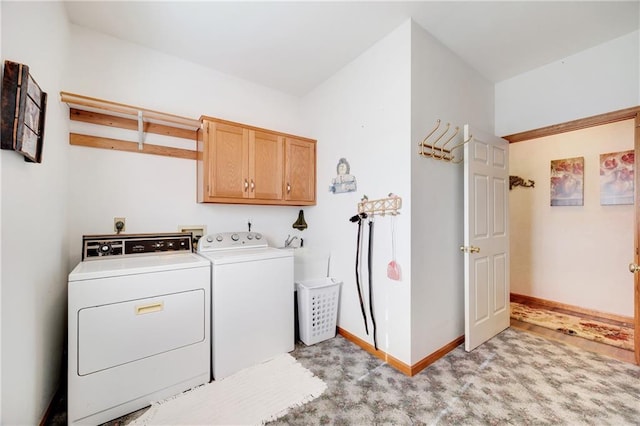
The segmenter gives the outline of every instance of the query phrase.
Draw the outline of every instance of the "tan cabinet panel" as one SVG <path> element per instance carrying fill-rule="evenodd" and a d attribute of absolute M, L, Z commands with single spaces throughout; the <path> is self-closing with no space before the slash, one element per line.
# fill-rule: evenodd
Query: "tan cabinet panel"
<path fill-rule="evenodd" d="M 250 194 L 252 198 L 278 200 L 282 199 L 283 165 L 283 137 L 276 134 L 257 131 L 250 131 L 249 155 L 249 168 L 251 172 L 250 183 Z"/>
<path fill-rule="evenodd" d="M 288 137 L 285 140 L 286 153 L 285 158 L 285 200 L 290 201 L 312 202 L 315 203 L 316 193 L 316 180 L 315 176 L 316 162 L 315 141 L 302 140 Z"/>
<path fill-rule="evenodd" d="M 249 134 L 248 130 L 241 127 L 218 123 L 212 123 L 209 127 L 210 136 L 209 140 L 211 145 L 210 150 L 211 166 L 209 170 L 209 187 L 208 196 L 213 197 L 245 198 L 249 196 L 248 187 L 249 183 L 248 168 Z"/>

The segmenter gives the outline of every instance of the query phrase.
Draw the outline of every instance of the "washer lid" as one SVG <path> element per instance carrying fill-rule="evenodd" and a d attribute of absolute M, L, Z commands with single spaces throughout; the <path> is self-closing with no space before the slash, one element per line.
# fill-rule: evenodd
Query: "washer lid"
<path fill-rule="evenodd" d="M 112 258 L 107 257 L 103 259 L 80 262 L 69 275 L 69 282 L 137 274 L 149 273 L 192 268 L 210 267 L 210 262 L 197 254 L 181 252 L 182 253 Z"/>
<path fill-rule="evenodd" d="M 293 251 L 286 249 L 278 249 L 270 247 L 265 247 L 263 248 L 255 248 L 224 250 L 209 252 L 202 252 L 200 255 L 210 259 L 213 265 L 218 265 L 235 263 L 250 262 L 252 261 L 293 257 Z"/>

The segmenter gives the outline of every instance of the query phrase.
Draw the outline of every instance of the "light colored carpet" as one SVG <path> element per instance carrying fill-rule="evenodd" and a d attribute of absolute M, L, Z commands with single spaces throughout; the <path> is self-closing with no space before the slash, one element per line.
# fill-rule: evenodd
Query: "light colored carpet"
<path fill-rule="evenodd" d="M 546 339 L 530 333 L 509 328 L 468 354 L 460 346 L 413 377 L 406 376 L 340 336 L 308 347 L 299 345 L 291 355 L 328 384 L 328 389 L 320 397 L 269 424 L 275 426 L 299 426 L 322 425 L 342 426 L 379 425 L 493 426 L 524 425 L 549 426 L 640 426 L 640 367 L 579 349 L 563 343 Z"/>
<path fill-rule="evenodd" d="M 575 316 L 540 308 L 535 308 L 515 302 L 511 302 L 511 318 L 515 319 L 576 336 L 628 350 L 634 351 L 634 332 L 633 328 L 613 325 L 598 321 L 588 320 Z"/>
<path fill-rule="evenodd" d="M 258 425 L 285 415 L 293 407 L 297 407 L 318 397 L 326 390 L 327 385 L 288 354 L 284 354 L 266 362 L 243 370 L 219 381 L 215 381 L 169 399 L 155 403 L 140 417 L 132 422 L 131 425 Z"/>

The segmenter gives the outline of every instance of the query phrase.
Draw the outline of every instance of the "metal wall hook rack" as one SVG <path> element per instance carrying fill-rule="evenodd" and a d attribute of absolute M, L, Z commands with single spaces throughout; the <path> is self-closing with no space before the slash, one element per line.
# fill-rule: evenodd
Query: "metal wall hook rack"
<path fill-rule="evenodd" d="M 396 195 L 390 194 L 388 198 L 370 200 L 365 196 L 358 204 L 358 214 L 366 213 L 369 217 L 377 215 L 383 216 L 388 215 L 396 215 L 400 214 L 400 209 L 402 205 L 402 198 Z"/>
<path fill-rule="evenodd" d="M 512 188 L 518 186 L 526 187 L 535 188 L 535 181 L 534 181 L 530 179 L 525 179 L 521 177 L 513 175 L 509 175 L 509 190 L 510 190 L 514 189 Z"/>
<path fill-rule="evenodd" d="M 441 120 L 437 119 L 434 127 L 418 145 L 420 149 L 419 148 L 418 154 L 422 156 L 456 164 L 463 161 L 462 155 L 456 155 L 455 151 L 462 146 L 472 140 L 472 134 L 465 140 L 456 144 L 450 148 L 445 148 L 458 134 L 460 129 L 457 125 L 444 143 L 438 145 L 438 143 L 450 130 L 450 123 L 446 123 L 443 130 L 435 139 L 429 140 L 436 132 L 440 128 Z"/>

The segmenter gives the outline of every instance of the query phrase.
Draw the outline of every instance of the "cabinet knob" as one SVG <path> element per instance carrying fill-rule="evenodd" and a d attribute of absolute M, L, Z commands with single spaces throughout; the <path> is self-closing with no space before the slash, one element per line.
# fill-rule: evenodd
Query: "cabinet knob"
<path fill-rule="evenodd" d="M 247 179 L 245 179 L 244 182 L 244 191 L 247 192 L 249 185 Z"/>
<path fill-rule="evenodd" d="M 255 186 L 253 179 L 252 179 L 250 184 L 251 188 L 251 192 L 254 192 Z"/>
<path fill-rule="evenodd" d="M 290 183 L 287 182 L 287 193 L 289 194 L 291 191 L 291 187 Z"/>

